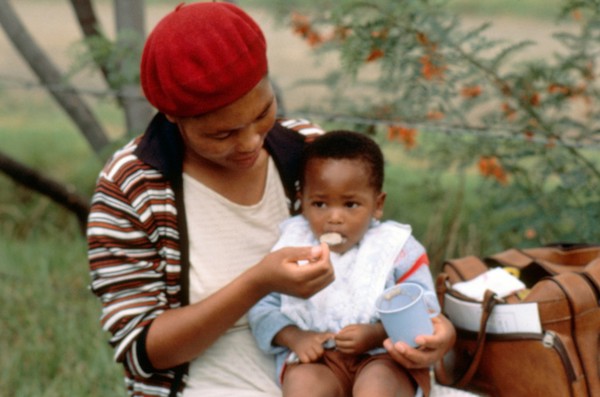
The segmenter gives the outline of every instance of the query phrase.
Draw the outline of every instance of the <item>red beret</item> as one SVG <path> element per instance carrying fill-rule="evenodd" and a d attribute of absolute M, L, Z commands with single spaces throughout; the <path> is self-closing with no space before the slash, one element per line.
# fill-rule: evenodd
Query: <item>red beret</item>
<path fill-rule="evenodd" d="M 206 113 L 230 104 L 251 90 L 267 73 L 266 41 L 260 28 L 252 18 L 238 7 L 230 3 L 214 2 L 205 2 L 179 6 L 160 21 L 148 37 L 143 51 L 141 63 L 141 84 L 148 101 L 160 111 L 171 116 L 188 117 Z"/>

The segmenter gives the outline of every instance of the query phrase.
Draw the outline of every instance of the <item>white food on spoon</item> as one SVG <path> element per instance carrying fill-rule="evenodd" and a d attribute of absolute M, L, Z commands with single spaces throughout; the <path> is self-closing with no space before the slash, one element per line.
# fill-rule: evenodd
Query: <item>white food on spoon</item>
<path fill-rule="evenodd" d="M 343 236 L 339 233 L 335 232 L 331 232 L 329 233 L 325 233 L 320 236 L 319 240 L 321 243 L 325 243 L 331 246 L 332 245 L 337 245 L 341 244 L 345 241 L 344 240 Z"/>

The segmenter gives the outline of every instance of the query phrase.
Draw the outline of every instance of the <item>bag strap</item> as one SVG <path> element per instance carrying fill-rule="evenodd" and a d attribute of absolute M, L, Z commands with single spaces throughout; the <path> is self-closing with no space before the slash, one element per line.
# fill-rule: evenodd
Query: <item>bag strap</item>
<path fill-rule="evenodd" d="M 448 273 L 440 272 L 436 278 L 435 287 L 438 302 L 441 308 L 445 307 L 444 306 L 445 300 L 445 295 L 448 289 L 448 285 L 450 284 Z"/>
<path fill-rule="evenodd" d="M 448 374 L 443 362 L 443 358 L 436 363 L 434 368 L 435 372 L 436 380 L 443 385 L 461 388 L 467 386 L 478 369 L 483 353 L 487 334 L 486 330 L 488 321 L 495 305 L 499 302 L 497 295 L 488 289 L 485 293 L 482 305 L 482 314 L 480 322 L 480 326 L 476 343 L 476 348 L 471 361 L 462 375 L 453 380 Z"/>

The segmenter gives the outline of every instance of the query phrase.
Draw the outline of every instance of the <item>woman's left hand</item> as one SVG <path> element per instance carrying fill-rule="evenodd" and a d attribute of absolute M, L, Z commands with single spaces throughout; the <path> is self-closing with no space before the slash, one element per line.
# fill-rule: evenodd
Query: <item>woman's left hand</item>
<path fill-rule="evenodd" d="M 453 325 L 445 316 L 440 315 L 432 319 L 434 330 L 433 335 L 420 335 L 415 340 L 419 347 L 413 348 L 403 342 L 398 342 L 394 344 L 389 338 L 384 341 L 384 346 L 391 356 L 396 361 L 406 368 L 425 368 L 430 366 L 442 358 L 447 351 L 452 347 L 456 339 L 456 333 Z"/>

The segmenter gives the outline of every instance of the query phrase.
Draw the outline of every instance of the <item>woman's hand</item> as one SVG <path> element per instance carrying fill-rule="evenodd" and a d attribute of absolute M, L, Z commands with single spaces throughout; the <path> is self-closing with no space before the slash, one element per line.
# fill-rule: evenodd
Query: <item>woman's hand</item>
<path fill-rule="evenodd" d="M 440 315 L 432 319 L 434 327 L 434 331 L 433 335 L 420 335 L 415 340 L 419 347 L 413 348 L 402 342 L 398 342 L 393 344 L 389 338 L 384 341 L 384 346 L 391 356 L 396 361 L 406 368 L 425 368 L 430 366 L 442 358 L 447 351 L 452 347 L 456 339 L 456 332 L 451 322 L 444 315 Z"/>
<path fill-rule="evenodd" d="M 148 332 L 146 345 L 150 359 L 155 368 L 162 369 L 170 368 L 192 360 L 207 349 L 257 302 L 271 292 L 280 292 L 305 298 L 310 296 L 327 286 L 334 278 L 333 268 L 329 260 L 329 250 L 327 246 L 322 245 L 314 247 L 285 248 L 269 254 L 258 263 L 206 298 L 193 304 L 165 311 L 154 320 Z M 309 261 L 307 265 L 299 266 L 297 261 Z"/>
<path fill-rule="evenodd" d="M 308 298 L 328 285 L 334 280 L 334 272 L 329 257 L 329 247 L 324 243 L 319 246 L 307 247 L 285 247 L 269 254 L 253 269 L 257 272 L 255 279 L 265 294 L 273 292 L 277 292 L 302 298 Z"/>

